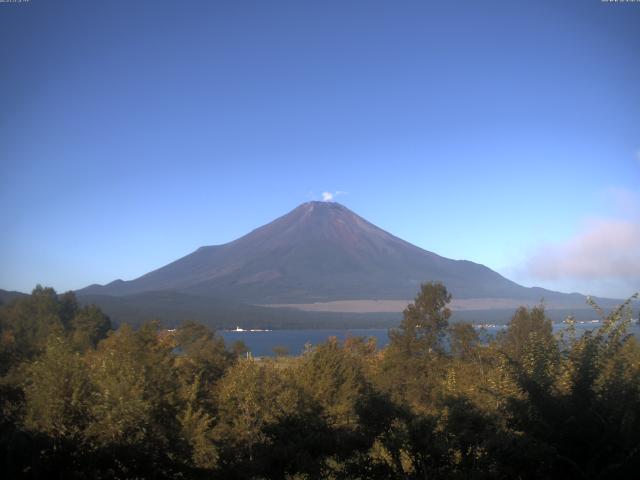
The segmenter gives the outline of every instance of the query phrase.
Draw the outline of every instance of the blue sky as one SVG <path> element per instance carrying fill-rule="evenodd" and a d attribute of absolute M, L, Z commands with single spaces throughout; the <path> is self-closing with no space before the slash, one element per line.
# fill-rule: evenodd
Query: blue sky
<path fill-rule="evenodd" d="M 416 1 L 256 2 L 35 1 L 0 5 L 0 201 L 4 212 L 0 237 L 0 288 L 28 291 L 38 282 L 63 290 L 138 276 L 203 246 L 227 242 L 325 192 L 348 192 L 335 198 L 367 219 L 406 240 L 447 257 L 469 259 L 486 265 L 523 284 L 621 297 L 640 288 L 640 4 L 580 1 Z"/>

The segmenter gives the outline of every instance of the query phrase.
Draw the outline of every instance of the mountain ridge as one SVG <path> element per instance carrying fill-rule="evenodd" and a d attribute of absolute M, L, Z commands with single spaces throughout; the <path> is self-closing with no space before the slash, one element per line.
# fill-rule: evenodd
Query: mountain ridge
<path fill-rule="evenodd" d="M 481 264 L 465 260 L 452 260 L 414 245 L 376 226 L 337 202 L 306 202 L 271 222 L 254 229 L 245 235 L 225 244 L 200 247 L 191 253 L 155 270 L 129 281 L 118 279 L 103 286 L 93 285 L 77 291 L 79 295 L 100 295 L 123 296 L 153 291 L 173 291 L 195 295 L 219 297 L 250 304 L 287 304 L 359 299 L 397 299 L 412 298 L 422 282 L 429 281 L 442 281 L 456 298 L 508 298 L 520 300 L 561 299 L 584 303 L 585 297 L 579 294 L 566 294 L 536 287 L 523 287 Z"/>

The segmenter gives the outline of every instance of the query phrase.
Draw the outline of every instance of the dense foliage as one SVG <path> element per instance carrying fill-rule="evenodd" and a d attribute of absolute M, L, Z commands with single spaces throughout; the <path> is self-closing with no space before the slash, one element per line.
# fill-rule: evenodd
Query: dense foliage
<path fill-rule="evenodd" d="M 626 331 L 631 319 L 629 302 L 605 317 L 601 328 L 579 336 L 571 324 L 556 337 L 542 307 L 517 309 L 505 333 L 485 342 L 469 324 L 448 324 L 450 295 L 442 284 L 428 283 L 406 309 L 402 323 L 390 333 L 390 346 L 379 350 L 371 339 L 351 338 L 341 344 L 333 338 L 298 357 L 287 356 L 284 348 L 273 358 L 247 359 L 244 345 L 225 346 L 223 339 L 202 325 L 188 321 L 176 330 L 165 330 L 152 321 L 135 330 L 125 325 L 113 331 L 108 318 L 96 307 L 80 307 L 72 293 L 59 295 L 50 288 L 37 287 L 31 295 L 0 307 L 0 470 L 4 478 L 291 478 L 368 479 L 483 478 L 636 478 L 640 467 L 640 343 Z"/>

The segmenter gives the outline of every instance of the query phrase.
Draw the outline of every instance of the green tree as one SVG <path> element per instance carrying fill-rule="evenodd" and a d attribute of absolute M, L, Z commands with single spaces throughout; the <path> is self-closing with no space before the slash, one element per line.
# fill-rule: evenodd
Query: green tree
<path fill-rule="evenodd" d="M 358 410 L 369 388 L 359 359 L 343 349 L 335 337 L 320 345 L 304 357 L 297 373 L 297 378 L 305 392 L 322 407 L 328 423 L 331 427 L 349 428 L 353 429 L 359 425 Z"/>
<path fill-rule="evenodd" d="M 479 336 L 472 324 L 466 323 L 455 323 L 450 327 L 449 331 L 450 345 L 451 353 L 455 356 L 465 359 L 472 357 L 480 342 Z"/>
<path fill-rule="evenodd" d="M 72 320 L 79 310 L 78 302 L 74 292 L 70 291 L 57 296 L 58 308 L 58 314 L 65 330 L 69 330 L 71 327 Z"/>
<path fill-rule="evenodd" d="M 540 339 L 540 341 L 548 345 L 554 344 L 553 330 L 552 321 L 546 316 L 544 306 L 539 305 L 531 309 L 524 307 L 519 307 L 511 318 L 506 331 L 500 338 L 501 345 L 507 355 L 512 359 L 519 362 L 525 354 L 526 350 L 530 347 L 530 341 L 535 337 Z"/>
<path fill-rule="evenodd" d="M 89 437 L 109 459 L 115 458 L 120 466 L 129 472 L 124 476 L 146 476 L 151 471 L 172 472 L 186 461 L 189 449 L 180 436 L 181 426 L 178 417 L 180 402 L 180 386 L 172 352 L 174 345 L 172 338 L 160 334 L 157 323 L 145 323 L 136 332 L 128 326 L 122 326 L 99 344 L 98 349 L 89 355 L 90 374 L 96 389 L 91 410 L 93 421 L 87 431 Z"/>
<path fill-rule="evenodd" d="M 397 403 L 406 405 L 415 411 L 425 413 L 432 412 L 435 408 L 436 397 L 442 394 L 442 385 L 448 369 L 444 343 L 448 325 L 448 319 L 452 312 L 446 307 L 452 298 L 443 284 L 430 282 L 423 284 L 413 303 L 405 309 L 400 327 L 389 332 L 390 343 L 384 354 L 376 379 L 377 386 Z"/>
<path fill-rule="evenodd" d="M 410 356 L 418 354 L 420 355 L 433 352 L 442 352 L 442 341 L 445 336 L 451 312 L 447 305 L 451 300 L 451 296 L 444 285 L 439 282 L 429 282 L 421 285 L 420 291 L 413 303 L 409 304 L 403 313 L 403 319 L 398 330 L 390 330 L 390 342 L 391 348 L 399 350 L 405 355 Z"/>
<path fill-rule="evenodd" d="M 310 474 L 314 479 L 318 477 L 324 449 L 331 446 L 323 433 L 323 424 L 312 402 L 292 379 L 289 372 L 269 361 L 241 360 L 228 370 L 219 385 L 217 399 L 219 413 L 215 433 L 220 454 L 219 466 L 222 477 L 248 478 L 261 477 L 280 478 L 300 472 Z"/>
<path fill-rule="evenodd" d="M 3 348 L 13 364 L 31 358 L 41 352 L 45 345 L 47 337 L 51 334 L 62 334 L 65 330 L 65 325 L 60 315 L 61 307 L 54 289 L 37 285 L 29 296 L 15 299 L 7 305 L 2 307 Z"/>
<path fill-rule="evenodd" d="M 215 387 L 224 374 L 234 361 L 235 355 L 226 350 L 224 340 L 207 327 L 196 322 L 186 321 L 175 331 L 175 345 L 179 351 L 176 360 L 180 385 L 181 406 L 178 416 L 181 428 L 181 434 L 189 446 L 191 462 L 198 468 L 213 469 L 217 467 L 219 455 L 215 440 L 214 429 L 217 410 Z"/>
<path fill-rule="evenodd" d="M 233 361 L 233 355 L 226 350 L 224 339 L 206 326 L 192 321 L 186 321 L 178 328 L 175 334 L 175 345 L 180 349 L 183 362 L 180 367 L 189 370 L 191 376 L 198 374 L 202 380 L 211 384 L 220 378 Z"/>
<path fill-rule="evenodd" d="M 215 423 L 215 417 L 208 404 L 203 405 L 200 377 L 196 376 L 190 384 L 184 384 L 182 390 L 183 404 L 178 414 L 178 418 L 181 429 L 181 435 L 186 441 L 189 447 L 191 463 L 196 467 L 202 469 L 214 469 L 218 467 L 219 453 L 215 441 L 214 427 Z"/>
<path fill-rule="evenodd" d="M 77 349 L 82 351 L 91 348 L 95 348 L 98 342 L 106 337 L 111 328 L 111 323 L 109 318 L 96 305 L 88 305 L 77 311 L 71 320 L 71 339 L 73 344 Z"/>
<path fill-rule="evenodd" d="M 71 344 L 81 350 L 94 347 L 100 339 L 104 338 L 111 325 L 107 316 L 95 305 L 80 308 L 73 292 L 57 295 L 54 289 L 38 285 L 29 296 L 15 299 L 7 305 L 0 306 L 0 356 L 3 360 L 0 373 L 21 361 L 30 359 L 42 351 L 49 335 L 68 335 L 71 339 Z"/>
<path fill-rule="evenodd" d="M 245 356 L 249 351 L 249 349 L 245 342 L 241 340 L 235 340 L 231 346 L 231 351 L 235 357 L 239 358 Z"/>
<path fill-rule="evenodd" d="M 273 347 L 272 351 L 276 356 L 277 357 L 284 357 L 288 355 L 289 351 L 288 347 L 280 345 Z"/>
<path fill-rule="evenodd" d="M 28 429 L 45 434 L 55 439 L 77 439 L 82 437 L 85 429 L 92 421 L 91 408 L 94 389 L 85 363 L 78 353 L 73 351 L 64 337 L 52 335 L 48 338 L 44 353 L 26 367 L 25 404 L 25 413 L 24 422 Z"/>

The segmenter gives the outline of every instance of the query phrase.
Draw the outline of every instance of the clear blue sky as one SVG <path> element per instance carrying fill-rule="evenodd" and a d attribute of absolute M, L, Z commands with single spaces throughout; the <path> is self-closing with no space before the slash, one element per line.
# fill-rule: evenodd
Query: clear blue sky
<path fill-rule="evenodd" d="M 524 284 L 624 297 L 640 286 L 640 3 L 604 3 L 599 0 L 557 1 L 290 1 L 32 1 L 18 4 L 0 3 L 0 200 L 3 211 L 0 234 L 0 288 L 28 291 L 38 282 L 63 290 L 138 276 L 203 246 L 227 242 L 325 192 L 348 192 L 335 198 L 367 219 L 406 240 L 447 257 L 468 259 L 484 264 Z"/>

